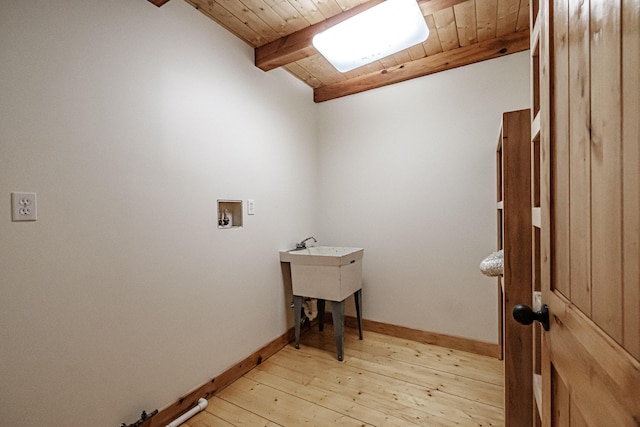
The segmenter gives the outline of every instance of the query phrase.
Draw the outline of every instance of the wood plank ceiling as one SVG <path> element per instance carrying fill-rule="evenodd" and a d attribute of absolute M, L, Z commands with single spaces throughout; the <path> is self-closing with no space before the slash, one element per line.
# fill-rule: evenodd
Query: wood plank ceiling
<path fill-rule="evenodd" d="M 184 0 L 254 48 L 256 66 L 266 71 L 281 67 L 313 88 L 315 102 L 321 102 L 422 76 L 529 49 L 529 0 L 417 0 L 431 33 L 425 42 L 370 64 L 345 73 L 336 70 L 312 47 L 311 40 L 315 34 L 383 1 L 374 0 Z M 159 7 L 170 0 L 147 0 Z"/>

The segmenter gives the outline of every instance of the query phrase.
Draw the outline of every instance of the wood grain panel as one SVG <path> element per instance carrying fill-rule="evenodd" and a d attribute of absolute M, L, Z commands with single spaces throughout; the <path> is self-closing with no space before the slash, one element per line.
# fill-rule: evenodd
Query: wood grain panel
<path fill-rule="evenodd" d="M 570 423 L 570 427 L 589 427 L 589 426 L 581 412 L 579 408 L 572 399 L 571 404 L 569 409 L 571 418 Z"/>
<path fill-rule="evenodd" d="M 322 406 L 334 408 L 343 413 L 348 413 L 350 417 L 360 420 L 368 425 L 379 425 L 387 423 L 391 426 L 401 426 L 406 422 L 400 418 L 390 415 L 384 402 L 378 402 L 377 408 L 353 403 L 362 398 L 362 389 L 346 386 L 339 390 L 329 381 L 317 376 L 309 378 L 305 373 L 312 369 L 335 371 L 335 366 L 330 364 L 315 363 L 321 359 L 309 358 L 309 353 L 291 352 L 286 350 L 281 353 L 287 356 L 280 359 L 274 359 L 272 364 L 264 369 L 257 369 L 247 374 L 247 378 L 266 384 L 272 387 L 301 397 L 308 401 L 322 402 Z M 298 363 L 290 363 L 292 359 L 302 361 Z"/>
<path fill-rule="evenodd" d="M 294 7 L 286 0 L 263 0 L 276 14 L 282 18 L 290 28 L 295 28 L 294 31 L 298 31 L 310 25 L 311 25 L 303 16 L 299 15 Z"/>
<path fill-rule="evenodd" d="M 551 125 L 553 136 L 551 149 L 552 153 L 551 161 L 554 173 L 552 177 L 552 199 L 555 207 L 552 214 L 554 255 L 556 261 L 552 268 L 553 281 L 555 288 L 566 296 L 571 297 L 569 268 L 570 264 L 569 229 L 570 219 L 569 202 L 570 198 L 569 187 L 565 184 L 569 182 L 569 107 L 570 103 L 569 90 L 568 10 L 568 0 L 559 0 L 554 2 L 554 69 L 552 82 L 554 89 L 554 101 L 552 107 L 554 115 L 554 120 Z"/>
<path fill-rule="evenodd" d="M 379 419 L 382 414 L 394 415 L 400 420 L 399 425 L 421 425 L 454 427 L 466 424 L 489 425 L 500 421 L 502 416 L 501 408 L 479 402 L 461 398 L 455 395 L 444 392 L 437 387 L 433 389 L 414 380 L 404 381 L 389 375 L 398 370 L 379 371 L 380 363 L 360 363 L 370 360 L 370 356 L 360 353 L 353 360 L 353 364 L 348 364 L 338 372 L 335 367 L 325 366 L 322 374 L 316 375 L 310 385 L 325 388 L 325 395 L 343 395 L 349 399 L 349 407 L 353 413 L 357 407 L 354 403 L 365 406 L 362 410 L 365 416 L 357 417 L 368 425 L 384 425 L 385 418 Z M 310 348 L 305 350 L 317 358 L 325 351 Z M 370 415 L 373 408 L 382 413 L 373 420 Z M 367 374 L 367 381 L 353 380 Z M 397 367 L 406 365 L 401 363 Z"/>
<path fill-rule="evenodd" d="M 297 61 L 297 64 L 304 68 L 311 74 L 315 76 L 323 76 L 321 81 L 323 85 L 329 85 L 341 82 L 346 81 L 346 76 L 342 73 L 338 72 L 326 59 L 319 54 L 314 55 L 299 61 Z"/>
<path fill-rule="evenodd" d="M 392 55 L 394 60 L 395 61 L 397 65 L 399 65 L 410 62 L 411 58 L 407 51 L 405 50 Z"/>
<path fill-rule="evenodd" d="M 502 381 L 501 362 L 495 359 L 387 336 L 367 331 L 364 341 L 359 340 L 354 329 L 345 329 L 345 361 L 340 363 L 335 360 L 335 345 L 331 324 L 323 332 L 312 330 L 303 335 L 300 350 L 287 346 L 210 399 L 208 407 L 186 423 L 185 427 L 211 427 L 222 425 L 266 426 L 331 425 L 408 427 L 412 426 L 457 427 L 464 425 L 505 425 L 502 410 Z"/>
<path fill-rule="evenodd" d="M 500 358 L 500 350 L 497 344 L 485 342 L 419 330 L 411 328 L 363 319 L 362 322 L 365 330 L 404 340 L 408 340 L 423 344 L 433 345 L 495 358 Z M 345 324 L 353 329 L 357 327 L 356 319 L 351 316 L 345 316 Z M 330 319 L 331 314 L 327 312 L 327 318 Z"/>
<path fill-rule="evenodd" d="M 638 118 L 640 114 L 640 59 L 640 3 L 636 0 L 622 0 L 622 46 L 624 58 L 622 72 L 622 86 L 626 92 L 637 95 L 625 97 L 622 105 L 623 135 L 623 195 L 624 199 L 623 216 L 625 220 L 623 224 L 623 258 L 624 266 L 623 275 L 624 315 L 623 319 L 624 339 L 624 347 L 639 360 L 640 358 L 640 222 L 637 217 L 640 210 L 640 122 Z"/>
<path fill-rule="evenodd" d="M 459 47 L 458 35 L 454 12 L 452 8 L 437 11 L 433 14 L 442 49 L 445 52 L 455 49 Z"/>
<path fill-rule="evenodd" d="M 560 295 L 555 293 L 549 293 L 547 300 L 552 315 L 550 321 L 553 334 L 545 334 L 544 337 L 551 349 L 551 362 L 557 371 L 562 373 L 563 381 L 569 384 L 571 395 L 583 416 L 594 426 L 636 427 L 640 416 L 640 408 L 637 391 L 640 387 L 640 363 L 623 350 L 612 338 L 596 327 L 592 321 Z"/>
<path fill-rule="evenodd" d="M 482 41 L 496 37 L 497 23 L 496 19 L 498 0 L 476 0 L 476 11 L 477 35 L 478 41 Z"/>
<path fill-rule="evenodd" d="M 235 3 L 239 6 L 237 7 L 243 11 L 243 13 L 251 13 L 255 18 L 260 20 L 265 25 L 269 28 L 269 37 L 274 37 L 274 33 L 281 37 L 283 35 L 287 34 L 286 27 L 286 21 L 283 21 L 281 17 L 263 0 L 243 0 Z M 222 3 L 225 0 L 216 0 Z"/>
<path fill-rule="evenodd" d="M 352 8 L 366 2 L 368 0 L 336 0 L 336 1 L 342 9 L 344 11 Z"/>
<path fill-rule="evenodd" d="M 625 247 L 627 229 L 632 234 L 630 248 L 634 264 L 638 261 L 633 243 L 640 218 L 637 206 L 640 189 L 638 173 L 638 131 L 634 124 L 628 130 L 633 146 L 628 148 L 623 140 L 626 119 L 624 105 L 629 105 L 637 123 L 640 93 L 635 74 L 627 87 L 624 82 L 627 62 L 622 23 L 627 15 L 633 16 L 633 11 L 621 11 L 622 1 L 571 1 L 567 12 L 564 1 L 542 0 L 540 15 L 543 21 L 540 42 L 540 60 L 542 65 L 541 102 L 541 172 L 543 183 L 541 187 L 542 299 L 549 306 L 550 324 L 542 339 L 542 425 L 575 426 L 622 426 L 637 427 L 640 419 L 640 402 L 637 391 L 640 387 L 640 361 L 621 345 L 626 338 L 627 326 L 622 320 L 630 306 L 636 314 L 640 303 L 636 293 L 638 274 L 634 271 L 632 292 L 626 293 Z M 566 224 L 555 219 L 564 215 L 552 212 L 566 208 L 558 195 L 562 191 L 548 192 L 558 186 L 568 187 L 571 199 L 572 257 L 576 258 L 572 264 L 569 298 L 558 291 L 563 285 L 554 286 L 554 280 L 560 280 L 555 274 L 546 274 L 564 263 L 563 252 L 557 250 L 557 241 L 562 240 Z M 562 180 L 564 163 L 556 161 L 561 135 L 556 126 L 566 119 L 570 120 L 570 174 L 568 180 Z M 591 313 L 575 304 L 577 296 L 590 278 L 579 262 L 591 267 Z M 569 97 L 563 82 L 565 55 L 565 16 L 569 16 Z M 635 18 L 631 18 L 630 37 L 638 39 L 640 29 Z M 573 212 L 586 207 L 591 210 L 591 217 L 574 217 Z M 574 251 L 581 239 L 590 240 L 590 250 Z M 638 332 L 634 313 L 632 339 L 635 343 Z M 637 41 L 632 41 L 634 59 L 640 54 Z M 567 118 L 562 109 L 564 102 L 570 106 Z M 633 300 L 623 305 L 622 296 Z M 626 193 L 625 184 L 635 194 Z M 582 146 L 589 143 L 589 154 Z M 591 197 L 578 194 L 591 192 Z M 630 8 L 640 7 L 637 1 Z M 627 164 L 626 153 L 631 157 Z M 549 15 L 553 25 L 548 25 Z M 632 170 L 624 171 L 625 165 Z"/>
<path fill-rule="evenodd" d="M 520 0 L 520 5 L 517 18 L 515 31 L 520 31 L 529 27 L 529 0 Z"/>
<path fill-rule="evenodd" d="M 333 425 L 362 427 L 362 423 L 358 420 L 344 416 L 332 410 L 320 405 L 316 405 L 302 398 L 278 389 L 243 377 L 237 380 L 218 395 L 223 399 L 237 406 L 246 408 L 250 407 L 255 414 L 283 426 L 305 425 Z"/>
<path fill-rule="evenodd" d="M 552 384 L 552 369 L 549 351 L 549 341 L 544 333 L 541 338 L 541 355 L 540 353 L 542 371 L 541 372 L 541 417 L 540 424 L 547 420 L 551 420 L 552 394 L 551 390 Z M 544 422 L 545 427 L 551 427 L 548 423 Z"/>
<path fill-rule="evenodd" d="M 234 34 L 242 40 L 251 45 L 259 46 L 267 41 L 233 14 L 216 2 L 210 2 L 203 0 L 184 0 L 202 13 L 216 22 Z"/>
<path fill-rule="evenodd" d="M 620 33 L 621 29 L 620 0 L 592 1 L 590 5 L 591 57 L 591 108 L 592 146 L 591 158 L 592 176 L 592 319 L 617 341 L 622 343 L 622 315 L 623 311 L 622 296 L 622 215 L 621 102 L 621 80 Z"/>
<path fill-rule="evenodd" d="M 265 42 L 270 41 L 278 37 L 280 35 L 272 28 L 266 24 L 264 20 L 241 2 L 236 0 L 208 0 L 207 4 L 217 3 L 240 20 L 244 24 L 260 36 L 262 41 L 261 44 Z"/>
<path fill-rule="evenodd" d="M 566 426 L 570 426 L 570 407 L 571 405 L 569 392 L 561 377 L 555 369 L 552 369 L 551 374 L 552 386 L 551 390 L 554 406 L 552 409 L 552 426 L 562 427 Z"/>
<path fill-rule="evenodd" d="M 306 58 L 312 57 L 318 53 L 313 47 L 311 42 L 314 35 L 344 20 L 380 3 L 385 0 L 185 0 L 190 4 L 254 48 L 255 65 L 265 71 L 299 62 L 294 66 L 286 67 L 289 72 L 313 88 L 330 85 L 343 80 L 334 75 L 334 70 L 323 66 L 315 59 L 305 62 Z M 330 87 L 325 93 L 337 93 L 341 96 L 380 87 L 379 79 L 369 80 L 360 78 L 376 71 L 386 74 L 389 70 L 445 52 L 465 48 L 480 42 L 494 41 L 500 43 L 501 38 L 526 31 L 529 24 L 528 0 L 417 0 L 430 30 L 429 39 L 420 45 L 411 47 L 390 57 L 348 74 L 346 85 L 353 83 L 353 88 L 345 91 Z M 446 67 L 424 73 L 420 64 L 414 64 L 410 69 L 414 75 L 407 77 L 406 69 L 401 79 L 384 79 L 384 85 L 452 68 Z M 466 51 L 459 52 L 457 66 L 471 64 L 479 60 L 472 49 L 470 57 L 463 56 Z M 313 93 L 317 102 L 330 99 Z M 159 5 L 168 0 L 148 0 Z M 370 80 L 371 86 L 366 86 Z"/>
<path fill-rule="evenodd" d="M 378 61 L 382 66 L 384 68 L 394 67 L 394 66 L 398 65 L 398 61 L 397 61 L 395 56 L 394 55 L 390 55 L 386 57 L 378 60 Z M 410 56 L 409 59 L 410 61 Z"/>
<path fill-rule="evenodd" d="M 591 217 L 590 182 L 590 151 L 591 147 L 590 128 L 590 84 L 589 15 L 589 0 L 570 0 L 568 13 L 569 19 L 569 60 L 571 64 L 569 79 L 569 115 L 570 119 L 569 140 L 571 159 L 569 180 L 570 202 L 570 238 L 571 256 L 570 267 L 572 279 L 571 290 L 571 300 L 586 314 L 591 315 L 591 289 L 590 262 L 584 262 L 591 259 L 590 247 L 591 237 L 590 225 Z"/>
<path fill-rule="evenodd" d="M 260 19 L 272 29 L 276 33 L 281 37 L 303 28 L 305 23 L 299 19 L 285 19 L 276 12 L 276 10 L 263 0 L 242 0 L 242 4 L 254 15 Z M 272 38 L 274 34 L 270 34 L 270 38 Z"/>
<path fill-rule="evenodd" d="M 475 0 L 468 0 L 453 7 L 458 35 L 459 45 L 462 46 L 466 46 L 478 42 Z"/>
<path fill-rule="evenodd" d="M 328 18 L 323 15 L 313 1 L 309 0 L 288 0 L 301 16 L 305 18 L 310 24 L 316 24 L 323 21 L 324 19 Z"/>
<path fill-rule="evenodd" d="M 345 346 L 351 354 L 345 354 L 345 363 L 335 361 L 335 342 L 331 324 L 325 324 L 325 331 L 307 330 L 301 340 L 302 346 L 312 346 L 319 350 L 298 351 L 286 345 L 293 341 L 293 328 L 267 345 L 180 399 L 143 423 L 141 427 L 162 427 L 194 406 L 199 398 L 207 398 L 210 403 L 204 412 L 189 420 L 184 427 L 209 427 L 221 425 L 244 425 L 273 427 L 277 425 L 256 414 L 252 405 L 244 407 L 232 404 L 217 397 L 222 390 L 253 369 L 262 365 L 269 359 L 270 372 L 274 372 L 273 364 L 278 365 L 280 360 L 286 359 L 281 368 L 307 385 L 319 374 L 312 369 L 314 364 L 327 364 L 337 368 L 347 365 L 388 376 L 397 380 L 419 385 L 482 405 L 499 409 L 486 409 L 481 412 L 491 415 L 491 420 L 481 418 L 488 426 L 502 423 L 502 409 L 503 383 L 502 364 L 497 358 L 495 349 L 498 345 L 409 329 L 365 320 L 364 324 L 366 333 L 364 342 L 358 338 L 356 329 L 349 327 L 345 329 Z M 349 410 L 336 406 L 327 405 L 328 399 L 319 398 L 314 404 L 339 412 L 344 409 L 343 416 L 349 416 Z M 461 347 L 462 351 L 425 343 L 427 340 Z M 392 333 L 398 332 L 408 338 L 394 337 L 371 331 L 370 328 Z M 296 420 L 291 425 L 309 421 L 295 418 L 297 407 L 291 407 L 289 416 Z M 340 395 L 344 390 L 339 383 L 325 390 Z M 455 400 L 447 411 L 460 410 L 460 400 Z M 347 324 L 355 324 L 355 318 L 347 317 Z M 392 425 L 407 426 L 404 418 L 402 423 Z M 390 403 L 389 398 L 381 401 Z M 351 358 L 355 355 L 359 361 Z"/>
<path fill-rule="evenodd" d="M 469 0 L 417 0 L 422 13 L 426 16 L 442 10 L 451 8 L 459 4 L 465 2 Z"/>
<path fill-rule="evenodd" d="M 551 109 L 551 78 L 549 44 L 550 33 L 549 29 L 550 23 L 546 14 L 540 30 L 539 55 L 540 83 L 539 82 L 540 98 L 540 135 L 539 150 L 540 172 L 540 203 L 541 211 L 540 218 L 541 268 L 541 283 L 550 283 L 550 252 L 551 240 L 550 231 L 551 227 L 550 210 L 550 191 L 551 185 L 550 172 L 550 165 Z M 545 2 L 548 0 L 540 0 Z"/>
<path fill-rule="evenodd" d="M 249 411 L 248 411 L 217 397 L 217 395 L 209 399 L 209 405 L 205 409 L 206 413 L 216 417 L 213 421 L 205 414 L 199 415 L 187 423 L 191 427 L 203 427 L 218 426 L 217 422 L 220 420 L 234 426 L 241 426 L 246 425 L 270 427 L 278 427 L 278 425 Z M 199 421 L 200 425 L 197 424 Z"/>
<path fill-rule="evenodd" d="M 371 1 L 334 16 L 326 20 L 316 22 L 312 25 L 301 30 L 278 39 L 273 40 L 268 43 L 260 45 L 256 45 L 255 54 L 255 65 L 265 71 L 279 67 L 318 53 L 312 45 L 312 40 L 314 35 L 325 30 L 382 2 L 382 0 L 371 0 Z M 308 21 L 303 14 L 299 15 Z"/>
<path fill-rule="evenodd" d="M 531 31 L 530 41 L 531 69 L 531 92 L 532 114 L 532 140 L 539 140 L 540 126 L 540 73 L 540 59 L 539 55 L 540 33 L 540 20 L 537 20 L 535 25 Z M 539 201 L 537 201 L 536 206 L 539 206 Z"/>
<path fill-rule="evenodd" d="M 353 333 L 346 337 L 345 345 L 350 350 L 345 355 L 345 366 L 336 366 L 334 355 L 335 345 L 332 334 L 307 333 L 299 351 L 288 348 L 269 360 L 283 368 L 296 372 L 300 382 L 320 384 L 329 391 L 345 395 L 352 401 L 372 404 L 362 392 L 366 390 L 378 390 L 382 395 L 370 395 L 374 402 L 378 402 L 376 406 L 386 408 L 388 414 L 394 414 L 400 408 L 407 407 L 404 399 L 386 399 L 385 394 L 391 395 L 396 387 L 415 396 L 414 402 L 418 403 L 426 397 L 417 387 L 432 390 L 428 405 L 435 406 L 445 398 L 438 391 L 465 399 L 472 402 L 490 403 L 495 408 L 501 407 L 501 364 L 498 360 L 420 343 L 368 332 L 363 341 L 358 340 Z M 376 373 L 367 385 L 351 381 L 335 381 L 339 368 L 341 376 L 355 378 L 367 372 Z M 494 413 L 492 409 L 486 408 L 478 411 L 483 414 Z M 309 363 L 315 364 L 314 372 L 309 372 Z M 265 370 L 271 370 L 271 366 L 264 365 Z M 404 370 L 411 366 L 408 372 Z"/>
<path fill-rule="evenodd" d="M 180 425 L 180 427 L 209 427 L 213 426 L 218 427 L 232 427 L 235 425 L 211 413 L 206 411 L 202 412 L 195 417 Z M 264 419 L 265 423 L 257 424 L 259 425 L 266 426 L 269 421 Z"/>
<path fill-rule="evenodd" d="M 426 53 L 424 47 L 422 43 L 421 43 L 411 47 L 406 50 L 412 60 L 420 59 L 425 57 Z"/>
<path fill-rule="evenodd" d="M 530 109 L 506 113 L 502 114 L 502 142 L 498 147 L 498 152 L 502 154 L 502 179 L 504 266 L 503 282 L 504 308 L 503 330 L 505 382 L 505 418 L 513 425 L 530 425 L 532 421 L 533 407 L 533 387 L 532 328 L 521 325 L 512 317 L 513 308 L 518 304 L 532 305 L 532 241 L 531 176 Z"/>
<path fill-rule="evenodd" d="M 322 82 L 317 79 L 314 75 L 309 72 L 303 67 L 295 62 L 282 67 L 287 71 L 298 78 L 306 83 L 309 87 L 316 88 L 322 86 Z"/>
<path fill-rule="evenodd" d="M 317 7 L 321 14 L 322 13 L 325 18 L 330 17 L 343 12 L 343 10 L 339 4 L 334 0 L 315 0 L 316 7 Z"/>
<path fill-rule="evenodd" d="M 474 57 L 476 62 L 483 60 L 496 58 L 508 54 L 529 49 L 529 37 L 528 30 L 520 33 L 513 33 L 503 37 L 489 40 L 472 45 L 430 56 L 375 73 L 347 81 L 321 87 L 314 90 L 314 101 L 320 102 L 360 92 L 414 78 L 469 64 L 468 59 Z"/>
<path fill-rule="evenodd" d="M 550 35 L 549 0 L 540 0 L 540 10 L 546 13 L 539 12 L 535 27 L 539 29 L 537 36 L 538 42 L 537 58 L 539 73 L 539 120 L 540 126 L 539 145 L 539 177 L 540 227 L 533 232 L 539 247 L 535 251 L 537 258 L 535 263 L 537 276 L 535 281 L 540 283 L 542 298 L 545 302 L 549 298 L 551 278 L 551 222 L 550 211 L 551 207 L 550 192 L 550 166 L 549 151 L 551 132 L 551 79 L 549 43 Z M 551 403 L 552 399 L 551 386 L 551 375 L 550 344 L 544 332 L 541 337 L 539 358 L 541 370 L 541 398 L 542 402 L 540 410 L 542 414 L 541 421 L 545 421 L 543 424 L 548 425 L 547 420 L 551 420 Z"/>
<path fill-rule="evenodd" d="M 496 31 L 496 35 L 500 36 L 511 32 L 515 32 L 517 24 L 520 7 L 520 0 L 498 0 Z"/>
<path fill-rule="evenodd" d="M 286 0 L 264 0 L 265 3 L 284 21 L 282 25 L 285 25 L 293 30 L 289 34 L 299 31 L 311 25 L 303 16 L 299 14 L 297 10 Z"/>
<path fill-rule="evenodd" d="M 439 37 L 437 32 L 437 28 L 432 14 L 426 16 L 425 19 L 430 32 L 430 34 L 426 41 L 423 44 L 425 51 L 428 56 L 434 55 L 442 52 L 442 49 Z"/>

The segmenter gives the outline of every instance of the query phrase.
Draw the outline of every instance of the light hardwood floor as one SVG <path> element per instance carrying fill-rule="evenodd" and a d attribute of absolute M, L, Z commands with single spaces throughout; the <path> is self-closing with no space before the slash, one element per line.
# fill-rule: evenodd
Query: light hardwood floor
<path fill-rule="evenodd" d="M 248 426 L 327 426 L 331 425 L 354 426 L 504 426 L 503 403 L 503 373 L 502 362 L 492 358 L 415 342 L 365 331 L 363 341 L 358 341 L 356 330 L 345 328 L 344 362 L 337 362 L 333 332 L 330 323 L 322 333 L 316 329 L 303 334 L 299 351 L 290 344 L 210 399 L 207 409 L 185 423 L 181 427 Z"/>

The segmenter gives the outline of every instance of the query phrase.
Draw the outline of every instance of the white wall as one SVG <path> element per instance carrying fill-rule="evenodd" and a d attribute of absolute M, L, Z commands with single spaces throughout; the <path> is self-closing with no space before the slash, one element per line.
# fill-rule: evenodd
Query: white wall
<path fill-rule="evenodd" d="M 364 265 L 363 312 L 365 319 L 495 343 L 498 337 L 496 280 L 483 276 L 478 269 L 479 262 L 496 248 L 495 190 L 495 155 L 501 112 L 529 108 L 528 51 L 324 103 L 319 105 L 319 143 L 318 154 L 320 191 L 319 206 L 320 230 L 318 237 L 323 244 L 360 246 L 365 248 Z"/>
<path fill-rule="evenodd" d="M 253 50 L 183 1 L 173 1 L 159 9 L 144 0 L 78 1 L 0 1 L 0 389 L 0 424 L 8 426 L 114 426 L 135 421 L 142 411 L 167 406 L 286 331 L 289 309 L 277 252 L 312 232 L 315 221 L 315 110 L 310 89 L 283 71 L 265 73 L 253 66 Z M 242 230 L 217 230 L 216 203 L 216 198 L 256 199 L 256 216 L 247 216 Z M 37 223 L 14 223 L 10 219 L 10 192 L 37 191 L 39 210 Z"/>

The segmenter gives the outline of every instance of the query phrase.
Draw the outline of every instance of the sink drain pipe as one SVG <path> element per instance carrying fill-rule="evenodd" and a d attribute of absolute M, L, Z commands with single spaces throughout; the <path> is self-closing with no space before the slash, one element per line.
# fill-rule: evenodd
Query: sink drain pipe
<path fill-rule="evenodd" d="M 205 398 L 200 398 L 197 403 L 195 407 L 179 417 L 169 424 L 166 425 L 166 427 L 177 427 L 192 417 L 206 408 L 208 404 L 208 400 L 204 399 Z"/>

